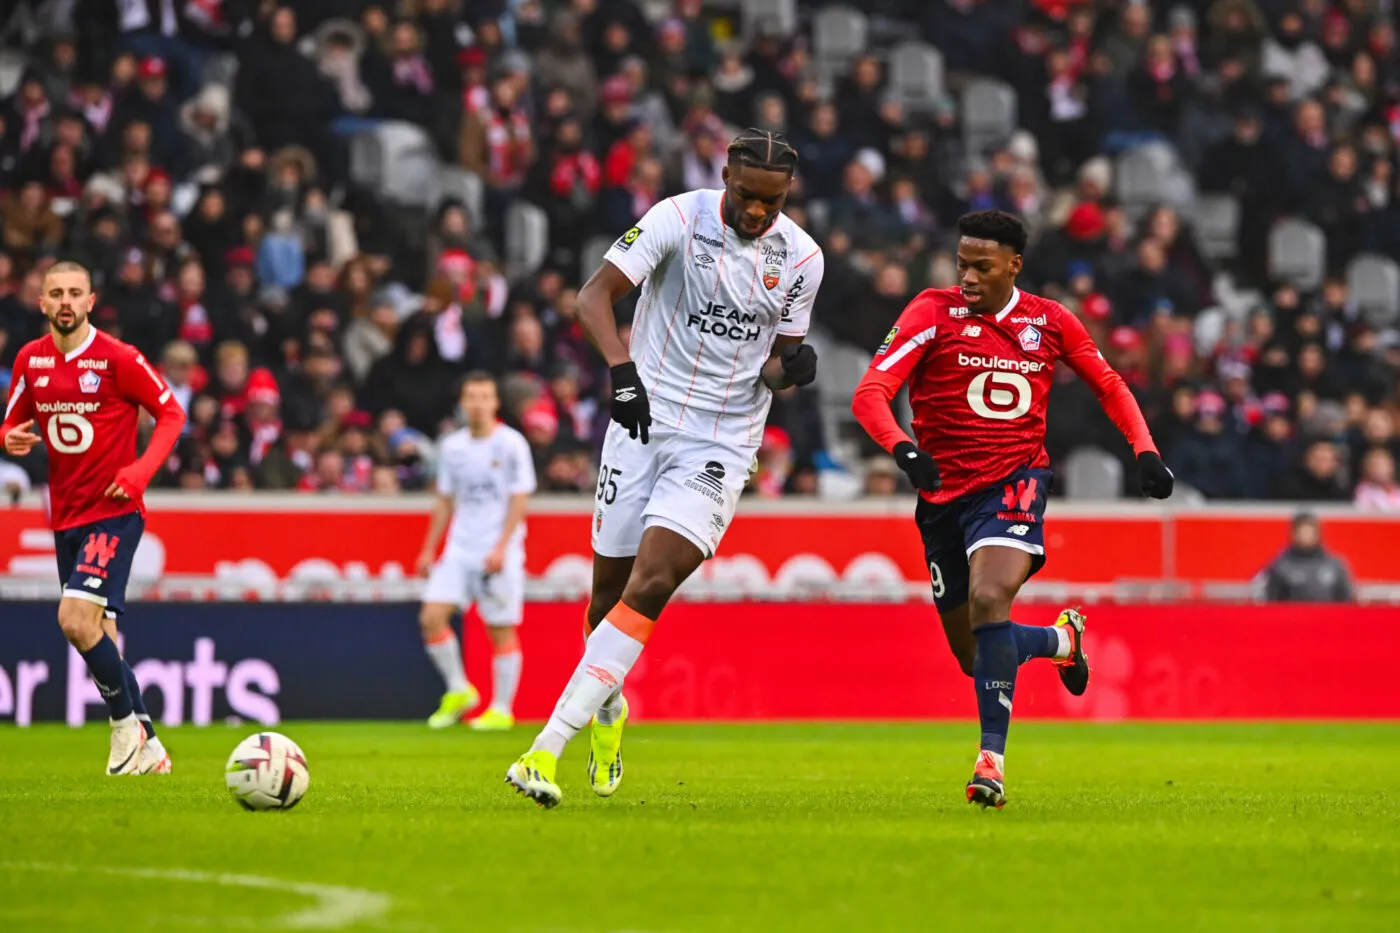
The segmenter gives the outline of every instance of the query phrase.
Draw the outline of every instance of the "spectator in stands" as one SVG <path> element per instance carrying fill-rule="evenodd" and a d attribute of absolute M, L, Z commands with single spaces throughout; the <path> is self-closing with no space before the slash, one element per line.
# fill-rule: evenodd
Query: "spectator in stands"
<path fill-rule="evenodd" d="M 1400 485 L 1396 481 L 1395 459 L 1389 451 L 1383 448 L 1376 448 L 1369 451 L 1361 461 L 1361 481 L 1357 486 L 1354 499 L 1358 508 L 1369 511 L 1400 512 Z"/>
<path fill-rule="evenodd" d="M 1263 571 L 1262 578 L 1264 597 L 1271 602 L 1351 602 L 1353 598 L 1352 583 L 1349 570 L 1340 559 L 1326 552 L 1322 546 L 1320 522 L 1312 513 L 1303 512 L 1296 514 L 1292 522 L 1289 546 Z"/>
<path fill-rule="evenodd" d="M 1254 489 L 1244 471 L 1244 445 L 1240 435 L 1225 426 L 1226 401 L 1215 391 L 1205 391 L 1198 395 L 1196 401 L 1196 419 L 1194 427 L 1182 437 L 1168 455 L 1174 470 L 1181 481 L 1198 490 L 1209 498 L 1234 499 L 1262 495 L 1262 491 Z"/>

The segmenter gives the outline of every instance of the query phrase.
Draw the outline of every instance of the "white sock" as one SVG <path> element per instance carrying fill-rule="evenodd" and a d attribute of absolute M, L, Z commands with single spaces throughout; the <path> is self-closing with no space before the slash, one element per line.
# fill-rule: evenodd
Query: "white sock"
<path fill-rule="evenodd" d="M 1063 660 L 1068 658 L 1071 653 L 1071 638 L 1066 626 L 1055 626 L 1054 629 L 1058 638 L 1058 647 L 1054 656 L 1053 660 Z"/>
<path fill-rule="evenodd" d="M 465 692 L 468 687 L 459 640 L 454 633 L 449 632 L 446 637 L 430 643 L 425 643 L 425 650 L 444 681 L 446 692 L 453 693 Z"/>
<path fill-rule="evenodd" d="M 606 619 L 593 632 L 587 643 L 584 657 L 546 725 L 535 741 L 531 750 L 545 749 L 556 756 L 561 755 L 567 742 L 586 726 L 604 703 L 620 686 L 622 681 L 641 654 L 643 643 L 622 632 Z"/>
<path fill-rule="evenodd" d="M 622 716 L 623 704 L 622 696 L 623 684 L 619 682 L 619 685 L 599 709 L 596 714 L 597 722 L 601 725 L 612 725 Z"/>
<path fill-rule="evenodd" d="M 508 714 L 512 712 L 514 700 L 520 679 L 523 660 L 523 654 L 517 650 L 509 653 L 494 655 L 492 663 L 493 681 L 492 708 Z"/>

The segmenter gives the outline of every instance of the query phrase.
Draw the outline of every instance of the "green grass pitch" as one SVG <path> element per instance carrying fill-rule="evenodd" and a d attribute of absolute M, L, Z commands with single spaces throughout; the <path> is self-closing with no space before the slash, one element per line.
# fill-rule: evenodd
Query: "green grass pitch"
<path fill-rule="evenodd" d="M 106 729 L 0 729 L 0 931 L 359 929 L 393 931 L 634 931 L 1101 930 L 1400 930 L 1400 725 L 1015 726 L 1008 766 L 1009 807 L 1002 812 L 974 810 L 962 800 L 973 759 L 973 725 L 638 726 L 628 730 L 625 783 L 613 800 L 596 799 L 586 786 L 584 741 L 576 742 L 561 764 L 564 805 L 544 812 L 508 790 L 501 777 L 534 730 L 485 737 L 462 730 L 432 734 L 416 724 L 290 723 L 278 727 L 305 748 L 313 779 L 306 799 L 292 813 L 243 813 L 223 789 L 223 761 L 249 728 L 162 731 L 176 766 L 171 778 L 105 778 Z"/>

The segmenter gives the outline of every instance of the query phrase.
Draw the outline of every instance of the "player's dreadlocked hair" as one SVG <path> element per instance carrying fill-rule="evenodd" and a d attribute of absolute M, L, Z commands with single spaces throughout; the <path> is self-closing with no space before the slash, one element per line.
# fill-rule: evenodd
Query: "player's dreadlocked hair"
<path fill-rule="evenodd" d="M 728 161 L 731 166 L 747 166 L 769 171 L 783 172 L 790 175 L 794 173 L 798 162 L 798 153 L 782 134 L 754 128 L 748 128 L 735 137 L 728 147 Z"/>
<path fill-rule="evenodd" d="M 991 241 L 1010 248 L 1017 254 L 1024 253 L 1028 240 L 1028 231 L 1023 221 L 1015 215 L 1002 210 L 986 210 L 966 214 L 959 218 L 957 225 L 960 236 Z"/>

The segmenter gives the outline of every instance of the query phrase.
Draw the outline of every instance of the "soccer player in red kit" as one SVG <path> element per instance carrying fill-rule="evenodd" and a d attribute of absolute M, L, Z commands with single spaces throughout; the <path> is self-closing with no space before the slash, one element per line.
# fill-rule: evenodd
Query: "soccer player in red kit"
<path fill-rule="evenodd" d="M 117 647 L 115 617 L 124 610 L 125 588 L 144 525 L 142 496 L 150 480 L 168 458 L 185 424 L 185 414 L 162 379 L 136 349 L 95 329 L 88 320 L 96 299 L 88 270 L 74 262 L 59 262 L 50 267 L 43 280 L 40 302 L 50 333 L 21 347 L 14 363 L 11 390 L 0 434 L 6 452 L 24 456 L 43 439 L 48 447 L 51 512 L 62 593 L 57 619 L 66 638 L 82 656 L 109 709 L 112 729 L 108 774 L 169 773 L 172 766 L 141 699 L 140 687 Z M 145 453 L 137 458 L 137 428 L 140 407 L 156 416 L 156 426 Z"/>
<path fill-rule="evenodd" d="M 1027 239 L 1027 229 L 1016 216 L 1000 211 L 982 211 L 960 218 L 957 260 L 960 288 L 924 291 L 907 306 L 875 356 L 853 399 L 853 411 L 864 428 L 896 461 L 920 491 L 915 516 L 923 541 L 937 607 L 951 650 L 974 681 L 981 724 L 980 754 L 966 791 L 967 801 L 1000 808 L 1005 804 L 1003 761 L 1018 665 L 1038 656 L 1055 660 L 1064 686 L 1078 696 L 1088 687 L 1089 667 L 1083 648 L 1084 618 L 1067 609 L 1053 626 L 1027 626 L 1010 622 L 1011 605 L 1023 583 L 1046 563 L 1042 519 L 1052 479 L 1044 446 L 1047 404 L 1056 360 L 1062 360 L 1089 385 L 1137 455 L 1142 493 L 1159 500 L 1170 495 L 1174 478 L 1159 456 L 1139 408 L 1121 377 L 1105 362 L 1080 321 L 1059 303 L 1020 291 L 1015 285 Z M 907 382 L 916 441 L 907 438 L 890 411 L 890 401 Z"/>

